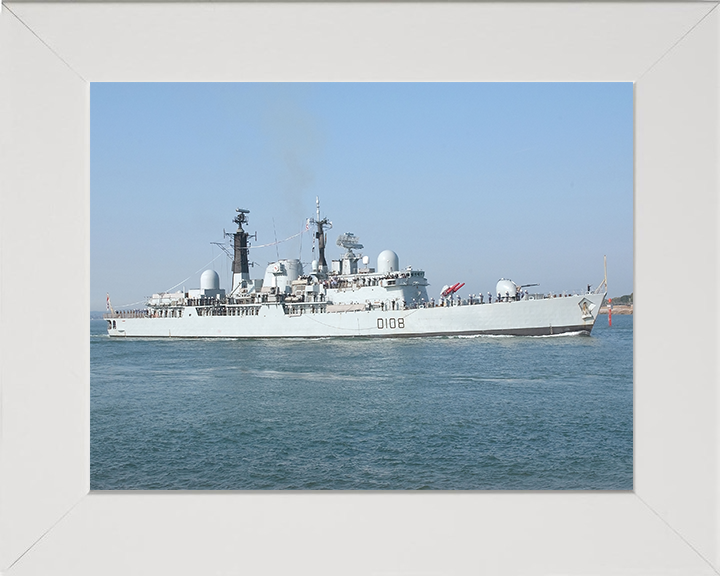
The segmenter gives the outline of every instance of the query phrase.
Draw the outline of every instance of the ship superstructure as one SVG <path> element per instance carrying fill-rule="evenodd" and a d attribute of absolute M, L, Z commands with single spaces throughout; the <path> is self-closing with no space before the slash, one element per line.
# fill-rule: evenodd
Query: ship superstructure
<path fill-rule="evenodd" d="M 318 255 L 307 274 L 300 259 L 282 259 L 269 263 L 262 279 L 250 279 L 249 235 L 242 226 L 248 223 L 248 210 L 238 209 L 234 221 L 239 228 L 231 236 L 233 241 L 232 286 L 229 293 L 221 288 L 218 274 L 210 269 L 202 273 L 198 290 L 153 294 L 142 311 L 113 311 L 105 315 L 109 335 L 115 337 L 258 338 L 309 337 L 405 337 L 471 335 L 547 335 L 567 333 L 590 334 L 599 313 L 606 289 L 605 281 L 593 292 L 560 296 L 530 295 L 514 282 L 503 278 L 497 283 L 495 296 L 462 298 L 457 295 L 460 284 L 444 288 L 436 301 L 428 296 L 425 272 L 409 266 L 401 269 L 398 255 L 390 249 L 379 253 L 376 268 L 369 267 L 369 257 L 354 252 L 363 248 L 358 237 L 349 232 L 337 236 L 337 245 L 344 249 L 343 255 L 328 266 L 326 259 L 327 231 L 333 227 L 329 219 L 320 217 L 319 203 L 316 199 L 316 217 L 308 220 L 308 227 L 313 226 Z"/>

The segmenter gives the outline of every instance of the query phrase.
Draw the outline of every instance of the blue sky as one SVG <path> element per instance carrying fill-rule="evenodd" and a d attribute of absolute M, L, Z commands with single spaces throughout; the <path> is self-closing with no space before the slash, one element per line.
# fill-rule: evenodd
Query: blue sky
<path fill-rule="evenodd" d="M 539 283 L 538 292 L 580 290 L 603 279 L 603 255 L 607 255 L 610 297 L 633 291 L 633 85 L 629 83 L 250 83 L 225 84 L 93 83 L 91 87 L 91 310 L 104 310 L 107 291 L 115 304 L 141 307 L 143 298 L 181 283 L 186 289 L 199 287 L 199 276 L 206 263 L 220 274 L 222 287 L 230 288 L 230 261 L 212 242 L 223 242 L 223 230 L 232 231 L 236 207 L 250 209 L 248 230 L 257 234 L 256 246 L 295 235 L 315 212 L 315 197 L 320 196 L 321 210 L 335 224 L 328 237 L 328 259 L 342 254 L 334 241 L 343 231 L 358 234 L 373 267 L 380 251 L 390 248 L 399 254 L 400 265 L 423 269 L 430 282 L 429 294 L 436 297 L 444 285 L 465 282 L 464 294 L 493 291 L 499 277 L 511 278 L 519 284 Z M 277 246 L 251 249 L 252 277 L 262 277 L 265 265 L 279 256 L 311 262 L 312 236 L 308 233 Z"/>

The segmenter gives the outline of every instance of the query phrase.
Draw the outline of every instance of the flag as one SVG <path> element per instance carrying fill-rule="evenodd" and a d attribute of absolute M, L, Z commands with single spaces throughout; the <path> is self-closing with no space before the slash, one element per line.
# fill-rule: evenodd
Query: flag
<path fill-rule="evenodd" d="M 110 302 L 109 293 L 107 293 L 106 296 L 106 310 L 109 311 L 110 311 Z"/>

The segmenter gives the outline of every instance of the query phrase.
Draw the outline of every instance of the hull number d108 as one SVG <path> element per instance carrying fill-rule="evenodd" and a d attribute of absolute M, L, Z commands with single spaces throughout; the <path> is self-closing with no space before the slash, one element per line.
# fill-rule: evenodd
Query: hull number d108
<path fill-rule="evenodd" d="M 405 323 L 404 318 L 377 318 L 377 329 L 405 329 Z"/>

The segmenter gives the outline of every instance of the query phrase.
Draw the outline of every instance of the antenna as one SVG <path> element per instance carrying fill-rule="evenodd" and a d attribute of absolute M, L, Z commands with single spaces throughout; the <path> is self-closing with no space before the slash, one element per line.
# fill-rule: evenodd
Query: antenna
<path fill-rule="evenodd" d="M 279 255 L 279 250 L 277 236 L 275 222 L 273 217 L 272 219 L 275 242 L 277 260 L 279 261 L 280 260 Z"/>
<path fill-rule="evenodd" d="M 233 220 L 238 226 L 241 231 L 242 229 L 242 224 L 249 222 L 246 215 L 251 211 L 247 210 L 248 209 L 237 208 L 236 211 L 238 214 Z"/>
<path fill-rule="evenodd" d="M 359 237 L 350 232 L 339 235 L 336 244 L 346 249 L 351 255 L 353 249 L 362 249 L 363 245 L 359 241 Z"/>
<path fill-rule="evenodd" d="M 327 263 L 325 257 L 325 247 L 327 239 L 327 235 L 324 231 L 332 228 L 332 222 L 326 218 L 320 219 L 319 197 L 316 197 L 316 218 L 309 220 L 309 223 L 315 225 L 317 228 L 314 236 L 318 241 L 319 254 L 318 263 L 318 271 L 322 273 L 327 272 Z"/>
<path fill-rule="evenodd" d="M 318 226 L 318 233 L 322 233 L 322 229 L 332 229 L 332 222 L 326 218 L 320 219 L 319 197 L 316 197 L 316 218 L 309 219 L 309 223 Z"/>
<path fill-rule="evenodd" d="M 607 259 L 604 255 L 604 278 L 600 285 L 592 292 L 595 294 L 599 294 L 603 292 L 608 293 L 607 284 Z"/>
<path fill-rule="evenodd" d="M 607 259 L 605 254 L 604 256 L 604 281 L 606 292 L 607 290 Z"/>
<path fill-rule="evenodd" d="M 216 242 L 211 242 L 211 244 L 218 246 L 232 261 L 233 255 L 228 248 L 225 243 Z"/>

